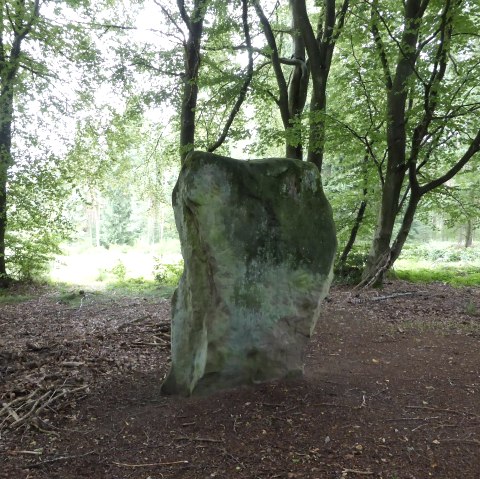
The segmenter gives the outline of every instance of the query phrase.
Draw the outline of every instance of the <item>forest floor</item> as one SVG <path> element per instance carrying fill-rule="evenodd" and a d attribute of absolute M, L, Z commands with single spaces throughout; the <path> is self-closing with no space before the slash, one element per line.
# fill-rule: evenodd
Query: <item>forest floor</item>
<path fill-rule="evenodd" d="M 308 352 L 304 379 L 274 382 L 217 393 L 209 397 L 180 398 L 160 396 L 160 385 L 169 363 L 169 301 L 140 297 L 101 297 L 88 293 L 65 302 L 50 290 L 38 290 L 33 297 L 16 304 L 0 304 L 0 479 L 165 479 L 348 478 L 421 479 L 425 478 L 474 479 L 480 478 L 480 288 L 454 288 L 440 284 L 421 285 L 395 281 L 378 290 L 364 291 L 357 297 L 346 287 L 333 287 Z"/>

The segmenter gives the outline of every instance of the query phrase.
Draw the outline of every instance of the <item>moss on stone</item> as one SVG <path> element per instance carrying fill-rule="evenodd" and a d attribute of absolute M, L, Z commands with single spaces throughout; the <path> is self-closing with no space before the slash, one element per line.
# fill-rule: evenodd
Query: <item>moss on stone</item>
<path fill-rule="evenodd" d="M 323 192 L 320 175 L 313 164 L 287 159 L 274 159 L 243 161 L 200 152 L 193 152 L 189 156 L 180 174 L 173 196 L 173 203 L 184 256 L 185 272 L 180 283 L 172 309 L 172 367 L 164 386 L 165 392 L 185 394 L 287 376 L 303 370 L 303 349 L 319 315 L 319 304 L 328 291 L 336 245 L 335 233 L 331 210 Z"/>

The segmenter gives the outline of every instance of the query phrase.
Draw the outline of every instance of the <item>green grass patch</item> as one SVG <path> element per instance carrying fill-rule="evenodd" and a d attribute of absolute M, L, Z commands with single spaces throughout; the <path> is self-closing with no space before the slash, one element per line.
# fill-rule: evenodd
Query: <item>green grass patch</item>
<path fill-rule="evenodd" d="M 34 296 L 25 294 L 13 294 L 3 293 L 3 291 L 0 295 L 0 304 L 15 304 L 24 302 L 33 299 Z"/>
<path fill-rule="evenodd" d="M 439 282 L 457 287 L 462 286 L 480 286 L 480 267 L 464 266 L 442 266 L 429 268 L 421 267 L 416 267 L 411 265 L 407 268 L 397 267 L 392 273 L 393 276 L 400 279 L 416 283 L 419 282 L 427 283 L 432 282 Z"/>
<path fill-rule="evenodd" d="M 170 298 L 175 290 L 176 285 L 163 285 L 153 280 L 146 280 L 142 278 L 132 278 L 109 283 L 106 286 L 104 293 L 108 295 L 113 294 L 117 296 L 136 296 L 141 295 L 142 297 L 154 299 L 155 298 Z"/>

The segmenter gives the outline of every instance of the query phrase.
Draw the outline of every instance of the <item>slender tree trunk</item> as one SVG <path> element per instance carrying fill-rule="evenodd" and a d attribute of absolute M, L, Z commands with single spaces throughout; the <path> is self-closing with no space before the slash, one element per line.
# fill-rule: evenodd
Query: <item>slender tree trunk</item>
<path fill-rule="evenodd" d="M 166 220 L 165 209 L 161 204 L 160 207 L 160 221 L 159 228 L 160 226 L 159 237 L 159 242 L 162 249 L 164 242 L 165 220 Z"/>
<path fill-rule="evenodd" d="M 465 246 L 465 248 L 468 248 L 472 246 L 473 244 L 473 228 L 471 219 L 468 219 L 466 227 Z"/>
<path fill-rule="evenodd" d="M 363 179 L 362 200 L 358 209 L 354 224 L 350 232 L 350 236 L 338 261 L 338 270 L 341 275 L 346 263 L 349 255 L 355 243 L 360 226 L 363 221 L 367 205 L 368 185 L 368 165 L 370 158 L 369 150 L 367 150 L 364 156 L 362 165 Z"/>
<path fill-rule="evenodd" d="M 382 193 L 381 207 L 377 221 L 377 225 L 370 252 L 367 261 L 366 267 L 362 277 L 363 281 L 368 281 L 376 275 L 378 271 L 383 270 L 390 264 L 391 256 L 391 249 L 390 247 L 396 218 L 398 213 L 400 191 L 405 176 L 402 171 L 392 171 L 390 176 L 386 174 L 384 187 Z"/>
<path fill-rule="evenodd" d="M 8 279 L 6 269 L 5 255 L 6 249 L 5 237 L 7 222 L 7 201 L 6 190 L 7 168 L 3 161 L 0 165 L 0 287 L 4 287 L 8 285 Z"/>
<path fill-rule="evenodd" d="M 6 287 L 10 283 L 6 269 L 6 260 L 5 256 L 6 250 L 6 244 L 5 240 L 7 225 L 7 192 L 8 170 L 12 163 L 12 157 L 11 153 L 12 141 L 13 103 L 13 85 L 7 82 L 2 87 L 0 99 L 0 287 Z"/>
<path fill-rule="evenodd" d="M 90 246 L 92 246 L 95 244 L 94 241 L 94 232 L 93 228 L 94 228 L 93 222 L 94 224 L 93 215 L 93 211 L 90 207 L 87 211 L 88 211 L 88 231 L 90 239 Z"/>
<path fill-rule="evenodd" d="M 402 223 L 398 232 L 391 250 L 390 261 L 388 265 L 388 268 L 392 267 L 394 263 L 398 258 L 404 246 L 410 232 L 418 205 L 420 201 L 421 197 L 420 193 L 414 189 L 411 193 L 408 204 L 403 217 Z"/>
<path fill-rule="evenodd" d="M 355 243 L 359 229 L 363 220 L 365 212 L 367 205 L 367 200 L 363 199 L 360 204 L 357 213 L 354 224 L 350 232 L 349 238 L 338 261 L 338 270 L 341 272 L 344 268 L 346 264 L 349 255 Z M 368 190 L 364 189 L 364 197 L 366 198 L 367 191 Z"/>
<path fill-rule="evenodd" d="M 293 13 L 294 6 L 293 5 L 294 0 L 290 0 L 290 7 L 292 14 L 292 32 L 293 50 L 292 55 L 295 60 L 298 60 L 302 63 L 295 65 L 290 79 L 290 83 L 288 93 L 288 108 L 290 117 L 292 121 L 298 121 L 303 113 L 306 105 L 310 75 L 310 70 L 306 61 L 306 51 L 305 42 L 300 32 L 300 26 L 297 18 Z M 287 140 L 286 152 L 288 158 L 303 159 L 303 141 L 301 128 L 298 128 L 298 135 L 297 142 L 293 144 Z"/>
<path fill-rule="evenodd" d="M 97 191 L 94 195 L 94 200 L 93 211 L 95 230 L 95 246 L 99 249 L 101 245 L 100 242 L 101 229 L 100 216 L 100 200 L 98 192 Z"/>
<path fill-rule="evenodd" d="M 207 0 L 195 0 L 192 12 L 189 18 L 186 12 L 183 0 L 178 0 L 177 2 L 182 17 L 189 31 L 188 38 L 184 46 L 184 58 L 185 72 L 183 82 L 183 90 L 181 110 L 180 145 L 180 154 L 182 163 L 183 163 L 189 151 L 193 150 L 195 143 L 195 123 L 198 92 L 198 76 L 201 58 L 200 55 L 200 44 L 203 31 L 203 25 Z"/>
<path fill-rule="evenodd" d="M 335 44 L 342 30 L 349 5 L 349 0 L 344 0 L 339 11 L 335 9 L 335 0 L 324 0 L 324 8 L 323 23 L 319 23 L 316 36 L 314 32 L 308 14 L 305 0 L 292 0 L 291 7 L 296 27 L 301 33 L 308 55 L 312 82 L 312 93 L 310 107 L 308 161 L 315 163 L 321 172 L 322 167 L 325 141 L 325 115 L 327 103 L 326 88 Z"/>

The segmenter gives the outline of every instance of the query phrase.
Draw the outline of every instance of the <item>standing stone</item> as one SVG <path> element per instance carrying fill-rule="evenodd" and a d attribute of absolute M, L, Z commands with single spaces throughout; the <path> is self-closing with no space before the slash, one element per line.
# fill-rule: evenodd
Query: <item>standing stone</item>
<path fill-rule="evenodd" d="M 172 366 L 161 390 L 167 394 L 191 395 L 241 385 L 303 374 L 304 349 L 319 317 L 320 303 L 327 294 L 331 281 L 336 239 L 331 209 L 322 189 L 320 173 L 314 164 L 285 158 L 243 161 L 201 152 L 191 152 L 183 167 L 173 193 L 173 205 L 182 247 L 185 269 L 172 301 Z"/>

